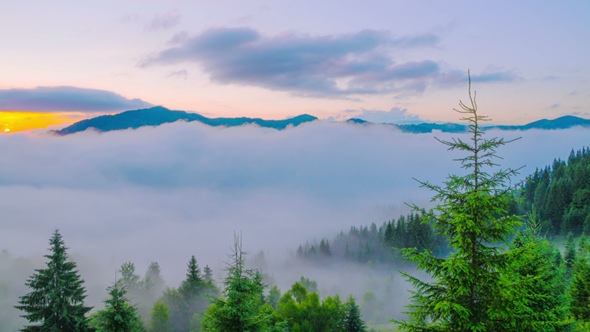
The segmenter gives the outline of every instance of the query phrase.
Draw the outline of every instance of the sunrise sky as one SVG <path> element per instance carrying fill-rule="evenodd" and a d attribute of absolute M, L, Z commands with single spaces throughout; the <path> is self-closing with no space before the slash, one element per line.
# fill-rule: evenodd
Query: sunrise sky
<path fill-rule="evenodd" d="M 518 124 L 570 114 L 590 118 L 590 5 L 589 1 L 359 1 L 337 0 L 309 1 L 213 1 L 181 0 L 168 1 L 140 0 L 38 1 L 0 1 L 2 25 L 0 32 L 0 131 L 9 133 L 22 129 L 64 125 L 86 117 L 158 105 L 169 108 L 197 112 L 207 116 L 246 116 L 278 119 L 305 113 L 338 120 L 357 116 L 377 122 L 455 121 L 457 117 L 451 110 L 459 100 L 467 97 L 467 69 L 471 72 L 481 110 L 492 117 L 495 123 Z M 15 111 L 29 112 L 16 116 Z"/>

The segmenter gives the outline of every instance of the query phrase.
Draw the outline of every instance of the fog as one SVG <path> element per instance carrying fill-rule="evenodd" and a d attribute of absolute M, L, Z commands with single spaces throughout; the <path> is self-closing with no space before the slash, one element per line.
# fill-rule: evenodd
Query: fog
<path fill-rule="evenodd" d="M 302 242 L 333 236 L 353 225 L 379 224 L 408 211 L 405 203 L 429 204 L 430 193 L 420 188 L 414 178 L 440 183 L 450 173 L 461 173 L 458 162 L 451 160 L 461 156 L 450 152 L 434 139 L 461 136 L 456 134 L 408 134 L 386 125 L 360 125 L 317 121 L 281 131 L 250 126 L 228 128 L 210 127 L 194 122 L 182 122 L 133 130 L 103 133 L 87 132 L 61 137 L 44 134 L 13 134 L 0 136 L 0 250 L 6 249 L 13 258 L 22 257 L 42 265 L 52 231 L 59 228 L 72 256 L 77 259 L 84 278 L 92 279 L 86 283 L 94 292 L 91 299 L 98 301 L 106 296 L 104 288 L 115 279 L 115 272 L 123 262 L 135 262 L 138 274 L 142 275 L 151 261 L 158 261 L 168 286 L 176 287 L 183 278 L 190 255 L 195 255 L 201 267 L 209 265 L 218 279 L 222 277 L 224 264 L 235 234 L 242 234 L 244 250 L 254 254 L 264 251 L 266 272 L 284 290 L 302 275 L 318 280 L 318 287 L 327 294 L 361 292 L 363 283 L 352 274 L 304 268 L 290 263 L 289 257 Z M 492 131 L 488 135 L 521 139 L 498 151 L 503 167 L 523 167 L 521 178 L 559 158 L 566 159 L 572 149 L 582 148 L 590 139 L 590 129 L 575 128 L 569 130 L 512 132 Z M 369 280 L 382 280 L 390 272 L 366 272 Z"/>

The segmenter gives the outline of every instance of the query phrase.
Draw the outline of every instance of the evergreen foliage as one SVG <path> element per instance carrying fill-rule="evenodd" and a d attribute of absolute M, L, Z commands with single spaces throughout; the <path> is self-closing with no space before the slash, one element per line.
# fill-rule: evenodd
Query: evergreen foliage
<path fill-rule="evenodd" d="M 148 301 L 154 302 L 156 298 L 160 296 L 162 292 L 165 288 L 165 283 L 161 273 L 160 265 L 156 262 L 151 262 L 145 274 L 142 287 L 146 295 Z"/>
<path fill-rule="evenodd" d="M 21 331 L 67 331 L 76 332 L 91 331 L 86 314 L 92 309 L 83 305 L 86 297 L 86 291 L 84 287 L 84 282 L 76 270 L 76 264 L 68 260 L 67 249 L 59 231 L 55 230 L 50 240 L 50 254 L 43 256 L 48 259 L 46 269 L 37 269 L 25 284 L 33 290 L 20 298 L 19 304 L 16 308 L 25 312 L 23 317 L 33 324 L 27 326 Z"/>
<path fill-rule="evenodd" d="M 273 313 L 273 307 L 264 301 L 264 286 L 262 281 L 263 277 L 259 271 L 246 269 L 244 265 L 244 254 L 242 250 L 241 239 L 236 237 L 234 243 L 234 247 L 230 256 L 232 262 L 228 265 L 227 276 L 224 281 L 223 297 L 215 300 L 205 313 L 202 321 L 203 329 L 208 332 L 279 331 L 284 331 L 284 323 L 277 321 Z"/>
<path fill-rule="evenodd" d="M 345 304 L 345 310 L 346 314 L 345 314 L 343 330 L 346 332 L 366 332 L 366 325 L 362 319 L 359 307 L 356 303 L 354 297 L 350 296 L 349 297 Z"/>
<path fill-rule="evenodd" d="M 590 267 L 589 254 L 586 249 L 580 249 L 576 258 L 573 269 L 573 275 L 571 283 L 570 294 L 571 301 L 570 308 L 572 314 L 575 319 L 581 321 L 590 322 Z"/>
<path fill-rule="evenodd" d="M 566 162 L 556 158 L 553 164 L 542 169 L 536 169 L 534 173 L 528 177 L 523 186 L 522 202 L 518 205 L 521 212 L 528 212 L 535 205 L 542 225 L 542 230 L 551 234 L 567 234 L 571 232 L 576 236 L 583 234 L 590 235 L 590 148 L 586 147 L 576 151 L 572 150 Z"/>
<path fill-rule="evenodd" d="M 145 331 L 143 324 L 136 307 L 131 304 L 126 297 L 126 290 L 120 283 L 116 283 L 108 288 L 109 298 L 105 302 L 105 308 L 92 315 L 91 323 L 97 330 L 97 332 L 141 332 Z"/>
<path fill-rule="evenodd" d="M 272 309 L 276 309 L 278 306 L 281 295 L 281 293 L 278 287 L 275 285 L 270 289 L 269 294 L 267 298 L 267 302 L 274 308 Z"/>
<path fill-rule="evenodd" d="M 170 315 L 168 307 L 163 302 L 157 301 L 159 302 L 154 303 L 153 308 L 151 313 L 150 332 L 172 332 L 172 326 L 170 320 Z"/>
<path fill-rule="evenodd" d="M 511 249 L 508 253 L 510 259 L 507 271 L 504 275 L 507 287 L 511 293 L 511 297 L 515 299 L 511 304 L 510 310 L 518 322 L 518 331 L 558 331 L 565 330 L 568 325 L 566 321 L 568 306 L 567 307 L 565 267 L 555 262 L 555 254 L 559 252 L 544 238 L 539 235 L 540 227 L 536 220 L 536 216 L 531 214 L 527 223 L 527 228 L 516 235 L 511 245 Z"/>
<path fill-rule="evenodd" d="M 456 137 L 450 141 L 438 140 L 450 149 L 467 154 L 460 160 L 462 169 L 468 170 L 466 175 L 450 175 L 442 186 L 420 181 L 422 186 L 434 192 L 432 200 L 438 204 L 434 209 L 426 211 L 414 205 L 415 210 L 423 212 L 424 222 L 431 223 L 435 231 L 445 237 L 453 251 L 444 258 L 435 257 L 429 249 L 422 252 L 415 249 L 407 249 L 403 251 L 409 260 L 418 264 L 418 268 L 429 274 L 433 281 L 424 281 L 406 274 L 407 278 L 415 287 L 409 314 L 410 320 L 399 322 L 401 329 L 408 331 L 499 331 L 516 330 L 518 325 L 513 314 L 507 310 L 515 299 L 505 290 L 504 275 L 509 262 L 509 257 L 501 246 L 519 224 L 519 217 L 507 214 L 514 199 L 508 184 L 517 171 L 509 169 L 489 173 L 488 169 L 495 167 L 496 149 L 508 143 L 503 139 L 485 138 L 479 124 L 488 118 L 478 114 L 475 94 L 471 94 L 471 82 L 469 82 L 469 105 L 460 102 L 459 112 L 469 124 L 468 129 L 470 139 L 466 141 Z"/>
<path fill-rule="evenodd" d="M 207 282 L 213 282 L 213 273 L 211 268 L 207 265 L 204 267 L 203 274 L 203 279 Z"/>
<path fill-rule="evenodd" d="M 305 260 L 322 264 L 331 261 L 342 260 L 364 264 L 389 265 L 403 261 L 395 248 L 416 248 L 420 251 L 429 250 L 435 253 L 440 253 L 445 244 L 444 238 L 434 233 L 431 225 L 422 222 L 422 215 L 414 213 L 384 222 L 380 227 L 373 223 L 368 226 L 352 226 L 347 233 L 340 232 L 331 242 L 327 239 L 321 239 L 319 243 L 315 242 L 305 244 L 300 246 L 297 251 L 297 256 Z"/>
<path fill-rule="evenodd" d="M 187 264 L 186 278 L 181 283 L 178 289 L 168 289 L 163 293 L 162 302 L 168 306 L 170 314 L 170 320 L 174 331 L 189 331 L 191 328 L 191 321 L 195 315 L 199 316 L 205 313 L 210 303 L 210 298 L 218 297 L 218 290 L 212 280 L 206 281 L 202 275 L 194 254 Z M 208 269 L 211 275 L 212 271 Z"/>
<path fill-rule="evenodd" d="M 337 332 L 360 331 L 366 331 L 366 327 L 365 323 L 362 319 L 359 307 L 352 296 L 343 304 L 338 295 L 334 296 L 328 296 L 322 301 L 317 290 L 308 290 L 302 282 L 295 282 L 290 289 L 280 298 L 279 303 L 276 309 L 276 313 L 281 320 L 287 322 L 288 330 L 292 332 L 325 332 L 332 331 Z M 308 279 L 302 278 L 301 281 L 309 281 Z"/>
<path fill-rule="evenodd" d="M 118 282 L 121 287 L 125 289 L 127 300 L 138 308 L 139 314 L 144 321 L 148 321 L 149 319 L 152 306 L 161 295 L 164 288 L 164 281 L 161 275 L 159 264 L 155 262 L 150 263 L 143 279 L 136 273 L 136 268 L 134 262 L 124 262 L 118 271 L 121 276 Z"/>
<path fill-rule="evenodd" d="M 134 263 L 130 262 L 123 263 L 118 272 L 120 273 L 121 277 L 119 281 L 122 288 L 124 288 L 129 298 L 133 301 L 137 301 L 140 293 L 141 285 L 141 278 L 136 274 L 135 267 Z"/>
<path fill-rule="evenodd" d="M 576 244 L 573 237 L 573 233 L 569 232 L 566 241 L 565 253 L 564 258 L 566 271 L 566 275 L 568 279 L 572 276 L 572 272 L 574 264 L 576 260 L 577 253 L 576 252 Z"/>

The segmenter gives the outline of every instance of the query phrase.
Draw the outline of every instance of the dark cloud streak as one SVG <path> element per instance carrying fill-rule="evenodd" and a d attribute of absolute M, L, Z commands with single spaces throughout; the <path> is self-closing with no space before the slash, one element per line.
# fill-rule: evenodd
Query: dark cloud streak
<path fill-rule="evenodd" d="M 81 112 L 111 112 L 145 108 L 153 105 L 140 99 L 128 99 L 118 94 L 106 90 L 88 89 L 66 86 L 58 87 L 39 87 L 32 89 L 12 89 L 0 90 L 0 110 L 12 110 L 46 112 L 62 112 L 66 111 Z"/>

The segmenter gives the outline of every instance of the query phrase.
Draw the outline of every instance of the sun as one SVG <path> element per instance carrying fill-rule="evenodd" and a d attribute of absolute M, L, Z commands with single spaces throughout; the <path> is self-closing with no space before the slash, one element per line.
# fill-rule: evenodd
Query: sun
<path fill-rule="evenodd" d="M 66 126 L 80 120 L 80 118 L 74 117 L 78 114 L 64 113 L 62 112 L 58 113 L 10 111 L 0 111 L 0 131 L 7 134 L 18 132 L 42 129 L 58 126 Z"/>

